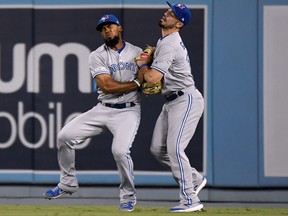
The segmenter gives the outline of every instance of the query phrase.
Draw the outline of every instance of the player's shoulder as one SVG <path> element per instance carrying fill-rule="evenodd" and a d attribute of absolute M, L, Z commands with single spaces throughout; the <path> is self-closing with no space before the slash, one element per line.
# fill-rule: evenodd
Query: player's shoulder
<path fill-rule="evenodd" d="M 173 50 L 178 46 L 175 46 L 182 42 L 182 40 L 178 32 L 175 32 L 171 34 L 166 36 L 166 37 L 160 39 L 158 45 L 160 47 L 162 47 L 162 49 L 168 49 Z"/>
<path fill-rule="evenodd" d="M 103 44 L 97 48 L 93 51 L 91 52 L 94 53 L 98 53 L 105 52 L 106 51 L 106 47 L 105 44 Z"/>
<path fill-rule="evenodd" d="M 125 40 L 125 45 L 127 49 L 131 49 L 136 51 L 137 52 L 142 52 L 142 49 L 141 48 L 126 41 Z"/>
<path fill-rule="evenodd" d="M 102 55 L 104 51 L 105 52 L 106 51 L 105 44 L 104 44 L 100 46 L 90 53 L 90 57 L 95 56 Z"/>
<path fill-rule="evenodd" d="M 175 32 L 169 35 L 164 38 L 163 37 L 163 41 L 162 39 L 163 43 L 168 44 L 172 44 L 170 43 L 174 44 L 172 43 L 177 43 L 182 40 L 180 34 L 177 32 Z"/>

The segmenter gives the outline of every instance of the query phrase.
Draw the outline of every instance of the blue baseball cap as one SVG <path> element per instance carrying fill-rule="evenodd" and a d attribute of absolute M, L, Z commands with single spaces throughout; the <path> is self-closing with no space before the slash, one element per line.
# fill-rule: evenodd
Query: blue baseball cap
<path fill-rule="evenodd" d="M 180 4 L 180 3 L 172 5 L 173 4 L 171 4 L 167 1 L 166 1 L 169 6 L 172 10 L 178 19 L 185 25 L 190 21 L 191 17 L 192 16 L 190 11 L 184 4 Z"/>
<path fill-rule="evenodd" d="M 119 26 L 121 25 L 119 21 L 115 16 L 111 14 L 106 14 L 108 15 L 103 15 L 99 21 L 96 27 L 96 30 L 101 31 L 103 25 L 106 24 L 111 23 L 115 24 Z"/>

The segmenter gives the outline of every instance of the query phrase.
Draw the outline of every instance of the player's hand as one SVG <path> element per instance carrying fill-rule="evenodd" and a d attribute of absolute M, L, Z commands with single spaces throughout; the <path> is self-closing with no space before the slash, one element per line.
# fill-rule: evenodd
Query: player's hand
<path fill-rule="evenodd" d="M 135 62 L 137 63 L 138 67 L 140 67 L 144 64 L 151 65 L 153 58 L 153 56 L 155 49 L 154 47 L 147 45 L 147 46 L 141 54 L 135 58 Z"/>

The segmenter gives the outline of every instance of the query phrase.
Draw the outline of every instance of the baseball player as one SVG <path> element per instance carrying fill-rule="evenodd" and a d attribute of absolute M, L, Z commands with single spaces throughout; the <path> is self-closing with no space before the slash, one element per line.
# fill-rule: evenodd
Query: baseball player
<path fill-rule="evenodd" d="M 138 67 L 134 60 L 143 50 L 127 42 L 122 39 L 122 28 L 119 21 L 114 15 L 109 14 L 101 17 L 96 27 L 100 33 L 105 43 L 89 55 L 90 72 L 96 82 L 98 90 L 98 104 L 88 111 L 78 116 L 63 127 L 58 136 L 58 160 L 61 172 L 60 183 L 54 188 L 47 191 L 43 194 L 43 198 L 52 199 L 57 198 L 65 194 L 71 194 L 77 191 L 78 187 L 78 183 L 75 174 L 75 153 L 74 146 L 93 136 L 99 135 L 108 129 L 113 134 L 112 149 L 113 156 L 116 162 L 121 181 L 120 188 L 120 210 L 127 211 L 133 211 L 136 201 L 133 171 L 133 162 L 130 155 L 130 150 L 139 126 L 140 118 L 140 94 L 139 90 L 140 84 L 137 78 Z"/>
<path fill-rule="evenodd" d="M 196 169 L 191 167 L 189 160 L 185 153 L 186 148 L 192 138 L 204 109 L 204 100 L 201 94 L 195 86 L 192 74 L 187 50 L 180 36 L 179 31 L 188 23 L 191 18 L 191 11 L 183 4 L 179 4 L 171 5 L 168 1 L 167 3 L 170 7 L 160 20 L 159 25 L 162 30 L 162 36 L 158 41 L 154 54 L 152 64 L 149 68 L 145 61 L 137 61 L 138 66 L 140 66 L 139 79 L 152 85 L 161 82 L 163 83 L 161 92 L 166 101 L 158 118 L 154 129 L 150 151 L 159 161 L 170 169 L 180 188 L 180 201 L 178 205 L 170 209 L 171 212 L 189 212 L 200 211 L 203 207 L 197 195 L 206 183 L 206 179 L 198 173 Z"/>

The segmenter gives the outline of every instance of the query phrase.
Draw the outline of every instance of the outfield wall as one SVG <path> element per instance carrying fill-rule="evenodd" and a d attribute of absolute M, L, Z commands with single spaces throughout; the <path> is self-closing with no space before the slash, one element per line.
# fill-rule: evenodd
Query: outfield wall
<path fill-rule="evenodd" d="M 191 65 L 197 86 L 204 96 L 206 101 L 205 113 L 187 150 L 191 163 L 207 178 L 210 187 L 287 187 L 288 182 L 286 133 L 287 129 L 286 101 L 288 88 L 285 84 L 287 80 L 287 42 L 288 0 L 201 0 L 182 1 L 192 10 L 192 22 L 180 32 L 185 44 L 190 53 Z M 67 122 L 80 113 L 89 109 L 97 103 L 94 81 L 91 79 L 88 67 L 88 54 L 102 44 L 99 33 L 95 31 L 96 22 L 103 14 L 114 13 L 120 20 L 124 28 L 124 39 L 143 48 L 147 44 L 155 45 L 161 33 L 157 23 L 167 8 L 165 1 L 118 1 L 114 0 L 92 1 L 63 1 L 5 1 L 1 0 L 0 6 L 0 183 L 54 184 L 58 182 L 59 176 L 57 161 L 56 138 L 59 131 Z M 173 178 L 149 153 L 149 147 L 153 126 L 163 102 L 162 96 L 158 95 L 151 97 L 142 97 L 142 121 L 132 149 L 132 155 L 135 165 L 135 180 L 137 185 L 175 185 Z M 76 153 L 76 165 L 80 184 L 119 184 L 119 179 L 110 149 L 112 136 L 108 133 L 87 141 L 79 146 Z"/>

